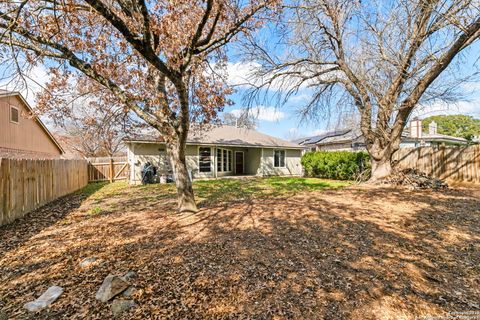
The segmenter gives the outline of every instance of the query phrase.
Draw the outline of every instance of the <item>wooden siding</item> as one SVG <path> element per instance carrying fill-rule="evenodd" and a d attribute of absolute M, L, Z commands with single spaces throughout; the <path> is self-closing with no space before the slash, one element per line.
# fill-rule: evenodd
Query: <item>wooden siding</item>
<path fill-rule="evenodd" d="M 396 152 L 393 157 L 394 161 L 398 161 L 397 168 L 415 168 L 434 177 L 451 181 L 464 182 L 480 183 L 480 145 L 475 146 L 461 147 L 443 147 L 435 148 L 431 147 L 409 148 L 403 148 Z"/>
<path fill-rule="evenodd" d="M 31 152 L 36 152 L 53 155 L 60 156 L 61 152 L 57 146 L 35 118 L 28 118 L 29 111 L 21 99 L 17 96 L 5 96 L 0 98 L 0 147 L 2 148 L 14 150 L 23 150 Z M 10 106 L 13 106 L 19 109 L 19 123 L 12 123 L 10 120 Z"/>
<path fill-rule="evenodd" d="M 59 159 L 51 160 L 30 160 L 0 159 L 0 225 L 8 223 L 43 205 L 60 197 L 73 192 L 87 185 L 88 181 L 87 161 L 83 160 L 63 160 Z"/>

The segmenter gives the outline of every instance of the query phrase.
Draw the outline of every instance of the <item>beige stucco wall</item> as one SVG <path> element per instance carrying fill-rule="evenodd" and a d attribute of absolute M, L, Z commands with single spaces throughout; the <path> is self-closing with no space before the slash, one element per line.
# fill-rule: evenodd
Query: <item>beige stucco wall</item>
<path fill-rule="evenodd" d="M 285 167 L 281 168 L 274 168 L 274 149 L 263 149 L 263 154 L 262 161 L 261 165 L 259 169 L 259 174 L 264 176 L 275 175 L 302 175 L 301 156 L 302 151 L 294 149 L 286 149 L 286 156 Z"/>
<path fill-rule="evenodd" d="M 276 175 L 302 175 L 302 169 L 300 161 L 301 155 L 301 150 L 290 149 L 286 149 L 286 164 L 284 168 L 274 168 L 274 149 L 262 148 L 221 147 L 221 148 L 233 151 L 233 158 L 232 171 L 224 172 L 216 172 L 217 165 L 216 160 L 216 147 L 211 146 L 211 172 L 206 173 L 198 172 L 198 163 L 199 157 L 198 152 L 199 146 L 195 145 L 188 145 L 186 149 L 186 157 L 188 169 L 192 172 L 194 178 L 213 178 L 231 175 L 235 175 L 235 152 L 240 151 L 244 153 L 244 175 L 251 175 L 265 176 Z M 141 170 L 144 163 L 149 161 L 156 166 L 160 172 L 168 170 L 165 166 L 167 159 L 164 145 L 149 143 L 128 143 L 127 150 L 128 160 L 131 168 L 130 175 L 130 179 L 131 183 L 140 183 L 141 179 Z"/>

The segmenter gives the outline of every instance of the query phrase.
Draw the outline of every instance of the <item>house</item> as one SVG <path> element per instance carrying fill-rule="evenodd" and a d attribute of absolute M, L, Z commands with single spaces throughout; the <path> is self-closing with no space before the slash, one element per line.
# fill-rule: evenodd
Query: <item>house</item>
<path fill-rule="evenodd" d="M 303 146 L 261 133 L 254 130 L 223 125 L 214 125 L 206 129 L 192 128 L 187 139 L 186 154 L 187 166 L 192 178 L 214 178 L 226 176 L 244 175 L 257 176 L 288 175 L 297 176 L 302 175 L 302 167 L 300 162 Z M 172 171 L 165 149 L 165 144 L 161 137 L 149 135 L 141 135 L 125 139 L 128 161 L 131 169 L 130 176 L 131 183 L 141 183 L 141 170 L 144 163 L 150 162 L 156 166 L 161 175 Z"/>
<path fill-rule="evenodd" d="M 333 131 L 320 135 L 298 139 L 294 142 L 304 146 L 304 150 L 319 151 L 358 151 L 366 149 L 364 139 L 359 129 L 349 129 Z M 447 145 L 464 145 L 468 144 L 467 139 L 439 134 L 437 131 L 437 124 L 433 121 L 429 126 L 429 132 L 424 134 L 422 127 L 422 121 L 416 117 L 410 123 L 409 127 L 403 132 L 401 140 L 400 147 L 404 148 L 426 146 L 431 146 L 433 147 Z"/>
<path fill-rule="evenodd" d="M 467 145 L 469 141 L 463 138 L 456 137 L 440 134 L 437 131 L 437 125 L 435 121 L 433 121 L 429 124 L 428 133 L 423 133 L 422 120 L 415 118 L 410 123 L 409 128 L 405 131 L 401 141 L 400 148 L 414 147 L 418 147 L 429 146 L 435 147 L 440 146 L 450 146 Z"/>
<path fill-rule="evenodd" d="M 0 157 L 10 158 L 48 159 L 61 157 L 64 152 L 60 145 L 38 117 L 32 116 L 33 110 L 19 92 L 0 90 Z"/>

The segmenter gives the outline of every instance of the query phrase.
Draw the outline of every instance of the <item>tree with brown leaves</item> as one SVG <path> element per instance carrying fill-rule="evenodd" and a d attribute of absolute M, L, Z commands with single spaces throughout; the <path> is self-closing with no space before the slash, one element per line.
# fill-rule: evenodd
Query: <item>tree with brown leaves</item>
<path fill-rule="evenodd" d="M 62 110 L 61 106 L 66 105 L 69 90 L 73 85 L 83 94 L 102 92 L 99 96 L 105 104 L 122 106 L 125 112 L 133 112 L 150 126 L 158 130 L 165 141 L 175 174 L 180 212 L 197 210 L 185 160 L 185 145 L 191 121 L 204 124 L 215 118 L 227 101 L 226 95 L 231 91 L 220 75 L 225 70 L 226 54 L 223 46 L 241 34 L 246 34 L 260 25 L 260 17 L 269 14 L 276 4 L 270 0 L 88 0 L 0 0 L 0 43 L 5 45 L 4 50 L 16 65 L 42 63 L 50 68 L 51 78 L 37 102 L 39 110 Z"/>
<path fill-rule="evenodd" d="M 281 88 L 275 92 L 283 97 L 278 101 L 284 101 L 291 95 L 305 88 L 313 90 L 313 96 L 301 110 L 304 115 L 316 115 L 346 102 L 357 109 L 361 117 L 360 125 L 372 163 L 372 181 L 382 179 L 390 174 L 392 156 L 399 148 L 402 132 L 412 112 L 419 104 L 434 100 L 447 100 L 452 98 L 452 91 L 462 79 L 456 76 L 454 66 L 461 61 L 458 57 L 480 37 L 480 3 L 476 0 L 405 0 L 397 1 L 304 0 L 291 2 L 278 30 L 286 30 L 279 42 L 284 45 L 284 50 L 269 51 L 255 38 L 246 48 L 250 49 L 251 58 L 261 65 L 255 75 L 255 87 L 249 96 L 255 98 L 272 88 Z M 478 52 L 472 52 L 473 58 L 478 60 Z M 272 53 L 279 53 L 278 57 Z"/>

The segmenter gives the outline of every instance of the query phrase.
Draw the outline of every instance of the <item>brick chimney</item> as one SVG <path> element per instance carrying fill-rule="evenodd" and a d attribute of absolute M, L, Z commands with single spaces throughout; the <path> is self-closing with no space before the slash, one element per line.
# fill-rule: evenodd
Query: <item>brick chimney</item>
<path fill-rule="evenodd" d="M 437 134 L 437 123 L 434 121 L 432 121 L 429 125 L 429 133 L 430 135 L 434 135 Z"/>
<path fill-rule="evenodd" d="M 414 118 L 414 119 L 410 121 L 410 137 L 413 138 L 418 138 L 418 139 L 422 138 L 422 122 L 420 119 L 416 118 Z"/>

